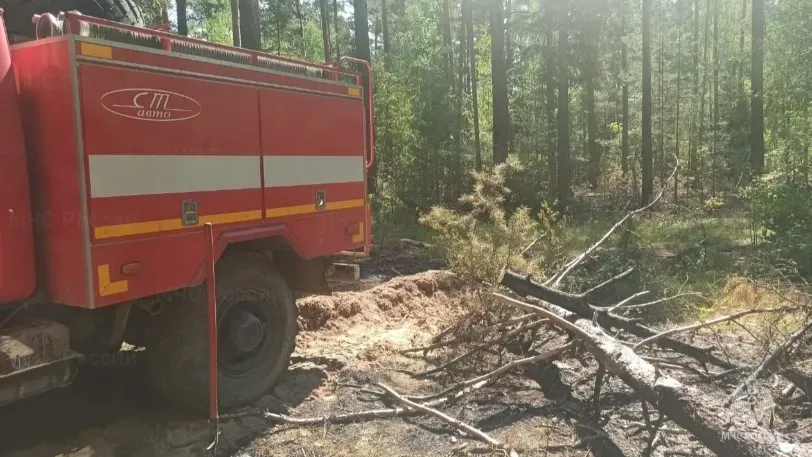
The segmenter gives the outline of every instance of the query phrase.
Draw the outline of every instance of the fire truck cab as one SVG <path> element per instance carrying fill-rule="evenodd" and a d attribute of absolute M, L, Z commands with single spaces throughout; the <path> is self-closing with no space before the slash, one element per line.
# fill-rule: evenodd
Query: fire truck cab
<path fill-rule="evenodd" d="M 0 20 L 0 368 L 0 406 L 69 383 L 81 359 L 119 349 L 124 341 L 146 349 L 148 379 L 157 393 L 193 409 L 207 406 L 207 266 L 205 224 L 212 224 L 217 316 L 217 381 L 220 407 L 231 408 L 247 404 L 268 391 L 288 364 L 297 328 L 296 296 L 302 293 L 330 293 L 325 278 L 333 254 L 368 255 L 371 245 L 370 211 L 366 191 L 366 173 L 374 158 L 371 92 L 363 84 L 373 76 L 367 63 L 365 78 L 340 63 L 316 65 L 70 13 L 58 17 L 43 15 L 37 40 L 9 46 Z"/>

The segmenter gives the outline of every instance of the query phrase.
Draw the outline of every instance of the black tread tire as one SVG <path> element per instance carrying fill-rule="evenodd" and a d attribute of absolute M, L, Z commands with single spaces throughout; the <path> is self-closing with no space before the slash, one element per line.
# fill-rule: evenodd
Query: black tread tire
<path fill-rule="evenodd" d="M 142 12 L 134 0 L 0 0 L 0 8 L 4 10 L 4 17 L 8 31 L 13 34 L 34 37 L 34 28 L 32 22 L 33 15 L 51 12 L 54 16 L 59 13 L 74 10 L 78 11 L 85 15 L 113 21 L 127 25 L 143 27 L 144 23 Z"/>
<path fill-rule="evenodd" d="M 242 253 L 223 258 L 216 265 L 218 321 L 221 317 L 220 310 L 237 300 L 249 296 L 261 300 L 265 309 L 280 319 L 269 319 L 278 335 L 265 355 L 257 358 L 263 362 L 242 377 L 232 377 L 218 368 L 218 399 L 220 408 L 226 410 L 249 404 L 269 391 L 281 373 L 286 370 L 295 345 L 297 329 L 297 313 L 293 295 L 287 283 L 273 268 L 265 256 L 255 253 Z M 205 288 L 204 284 L 188 291 L 172 303 L 167 303 L 147 333 L 148 347 L 146 354 L 148 379 L 152 388 L 158 395 L 191 410 L 206 411 L 208 406 L 208 361 L 207 312 Z"/>

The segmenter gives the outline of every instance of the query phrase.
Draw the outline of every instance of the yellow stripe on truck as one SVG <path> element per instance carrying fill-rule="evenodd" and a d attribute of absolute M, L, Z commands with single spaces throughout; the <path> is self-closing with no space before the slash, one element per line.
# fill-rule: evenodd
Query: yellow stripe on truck
<path fill-rule="evenodd" d="M 262 210 L 247 211 L 200 216 L 197 226 L 184 226 L 180 218 L 178 218 L 96 227 L 94 233 L 96 239 L 106 239 L 129 236 L 148 234 L 194 227 L 210 222 L 214 225 L 262 220 Z M 317 210 L 314 204 L 272 208 L 265 209 L 265 218 L 276 218 L 320 212 L 364 207 L 365 199 L 355 199 L 342 201 L 328 202 L 323 210 Z"/>
<path fill-rule="evenodd" d="M 96 239 L 104 239 L 161 232 L 193 227 L 202 225 L 208 222 L 215 224 L 224 224 L 260 220 L 262 216 L 261 210 L 254 210 L 250 211 L 217 214 L 204 216 L 200 216 L 197 225 L 193 226 L 190 225 L 184 226 L 181 219 L 177 218 L 106 226 L 96 227 L 94 233 Z"/>

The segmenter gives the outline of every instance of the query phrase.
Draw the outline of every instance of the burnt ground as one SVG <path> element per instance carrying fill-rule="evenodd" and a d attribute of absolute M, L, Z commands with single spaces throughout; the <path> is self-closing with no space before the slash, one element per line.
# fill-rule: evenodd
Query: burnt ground
<path fill-rule="evenodd" d="M 461 281 L 445 271 L 424 271 L 443 267 L 427 250 L 402 243 L 362 262 L 363 290 L 300 300 L 300 334 L 291 367 L 271 393 L 246 410 L 284 411 L 296 417 L 384 408 L 387 404 L 358 388 L 384 382 L 403 394 L 432 393 L 496 365 L 492 357 L 483 356 L 455 371 L 433 376 L 417 376 L 449 356 L 442 353 L 428 357 L 400 355 L 397 350 L 421 344 L 463 312 L 470 300 Z M 165 456 L 203 456 L 208 442 L 208 421 L 157 402 L 143 386 L 143 366 L 137 354 L 104 367 L 85 367 L 73 386 L 0 409 L 0 456 L 18 457 Z M 581 355 L 559 360 L 550 365 L 530 367 L 463 398 L 443 411 L 513 445 L 521 456 L 647 456 L 651 434 L 642 428 L 642 405 L 621 381 L 612 377 L 603 385 L 600 414 L 596 416 L 592 399 L 597 365 L 588 357 Z M 272 425 L 257 415 L 222 422 L 218 456 L 227 457 L 304 456 L 406 456 L 455 455 L 462 444 L 475 443 L 436 420 L 424 417 L 394 418 L 344 425 L 324 424 L 312 427 Z M 733 404 L 734 413 L 751 415 L 753 421 L 768 424 L 803 441 L 812 439 L 812 421 L 809 417 L 809 404 L 796 398 L 787 405 L 773 405 L 771 401 Z M 717 346 L 732 359 L 751 363 L 761 355 L 744 334 L 732 328 L 696 336 L 693 343 Z M 673 424 L 666 422 L 651 455 L 713 455 Z M 713 399 L 721 401 L 742 376 L 721 377 L 711 382 L 680 369 L 664 368 L 669 374 L 711 393 Z M 779 393 L 785 384 L 768 378 L 756 388 L 762 394 Z M 550 339 L 547 348 L 564 342 L 564 337 L 546 330 L 541 339 Z M 656 357 L 672 357 L 667 354 L 651 354 Z"/>

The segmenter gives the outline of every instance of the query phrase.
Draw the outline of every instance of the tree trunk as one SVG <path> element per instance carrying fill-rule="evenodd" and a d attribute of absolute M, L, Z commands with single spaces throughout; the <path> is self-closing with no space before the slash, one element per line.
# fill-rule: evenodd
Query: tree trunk
<path fill-rule="evenodd" d="M 259 51 L 261 48 L 261 31 L 259 17 L 260 15 L 259 0 L 239 0 L 239 7 L 241 43 L 243 48 Z"/>
<path fill-rule="evenodd" d="M 751 164 L 754 174 L 760 174 L 764 168 L 764 131 L 763 80 L 764 39 L 765 31 L 764 0 L 752 0 L 752 38 L 751 61 Z"/>
<path fill-rule="evenodd" d="M 306 42 L 304 28 L 305 21 L 304 16 L 301 9 L 301 0 L 296 0 L 296 12 L 297 18 L 299 22 L 299 39 L 300 55 L 306 58 L 307 54 Z"/>
<path fill-rule="evenodd" d="M 713 92 L 712 135 L 712 156 L 711 185 L 712 196 L 716 197 L 718 174 L 719 160 L 717 146 L 718 148 L 719 99 L 719 77 L 718 73 L 719 63 L 719 29 L 718 25 L 719 19 L 719 0 L 714 0 L 713 51 Z"/>
<path fill-rule="evenodd" d="M 330 24 L 327 6 L 327 0 L 319 0 L 320 14 L 320 19 L 322 31 L 323 44 L 324 60 L 329 61 L 332 55 L 330 41 Z"/>
<path fill-rule="evenodd" d="M 390 41 L 389 30 L 388 9 L 387 0 L 381 0 L 382 14 L 382 36 L 383 42 L 384 64 L 384 68 L 388 70 L 391 66 L 390 57 Z"/>
<path fill-rule="evenodd" d="M 170 20 L 169 18 L 167 2 L 163 1 L 161 5 L 161 10 L 160 12 L 161 16 L 160 21 L 160 25 L 170 24 Z"/>
<path fill-rule="evenodd" d="M 642 131 L 642 141 L 641 164 L 642 175 L 641 196 L 641 206 L 648 204 L 651 200 L 653 192 L 653 165 L 651 104 L 652 100 L 651 69 L 651 0 L 642 0 L 642 7 Z"/>
<path fill-rule="evenodd" d="M 468 58 L 470 70 L 470 81 L 472 97 L 472 105 L 474 128 L 475 166 L 476 171 L 481 171 L 482 167 L 479 114 L 478 97 L 478 87 L 476 57 L 476 50 L 474 44 L 474 37 L 475 31 L 473 23 L 473 13 L 471 0 L 462 0 L 462 6 L 466 31 Z"/>
<path fill-rule="evenodd" d="M 675 133 L 675 155 L 677 160 L 676 169 L 674 175 L 674 181 L 673 198 L 676 203 L 678 199 L 680 158 L 680 115 L 681 101 L 682 47 L 682 11 L 679 9 L 681 1 L 677 3 L 678 27 L 678 40 L 677 63 L 676 98 L 676 110 Z"/>
<path fill-rule="evenodd" d="M 237 47 L 241 47 L 240 28 L 239 5 L 239 0 L 230 0 L 231 14 L 232 36 L 232 40 L 233 46 Z"/>
<path fill-rule="evenodd" d="M 584 98 L 587 117 L 587 141 L 586 145 L 588 161 L 587 177 L 590 188 L 594 189 L 598 188 L 601 171 L 601 152 L 597 137 L 598 133 L 596 108 L 595 103 L 596 80 L 599 76 L 599 46 L 597 41 L 601 36 L 599 16 L 591 11 L 583 21 L 584 26 L 585 54 L 584 58 L 583 75 L 585 94 Z"/>
<path fill-rule="evenodd" d="M 694 42 L 693 57 L 693 97 L 691 101 L 692 106 L 691 121 L 691 133 L 689 137 L 688 168 L 687 175 L 691 178 L 685 181 L 690 184 L 685 187 L 695 189 L 697 184 L 697 152 L 699 140 L 697 136 L 698 122 L 698 117 L 695 111 L 695 103 L 699 100 L 700 88 L 699 62 L 700 48 L 700 31 L 699 33 L 700 21 L 699 13 L 700 7 L 700 0 L 693 0 L 693 38 Z"/>
<path fill-rule="evenodd" d="M 334 46 L 335 50 L 335 54 L 336 62 L 338 62 L 342 56 L 340 46 L 339 15 L 338 4 L 338 0 L 333 0 L 333 14 L 334 16 L 333 27 L 335 34 Z"/>
<path fill-rule="evenodd" d="M 353 0 L 354 12 L 355 40 L 355 47 L 356 57 L 366 61 L 371 62 L 370 46 L 369 39 L 369 29 L 367 5 L 366 0 Z M 368 193 L 375 194 L 376 188 L 377 161 L 368 169 L 367 176 L 367 185 Z M 365 74 L 363 84 L 366 92 L 374 89 L 370 86 Z M 374 145 L 368 145 L 368 149 L 374 147 Z"/>
<path fill-rule="evenodd" d="M 558 124 L 558 176 L 557 195 L 559 208 L 563 210 L 567 206 L 570 196 L 571 179 L 570 158 L 570 130 L 569 107 L 569 67 L 568 63 L 569 45 L 569 7 L 568 0 L 560 0 L 558 52 L 558 114 L 557 118 Z"/>
<path fill-rule="evenodd" d="M 187 13 L 187 0 L 176 0 L 178 34 L 184 36 L 188 36 Z"/>
<path fill-rule="evenodd" d="M 701 79 L 700 98 L 699 127 L 698 134 L 698 145 L 705 145 L 705 98 L 707 83 L 707 73 L 710 21 L 711 15 L 710 0 L 707 3 L 705 22 L 703 58 L 704 68 Z M 700 191 L 700 195 L 704 195 L 704 188 L 702 180 L 704 169 L 704 158 L 697 152 L 696 186 Z"/>
<path fill-rule="evenodd" d="M 745 29 L 746 31 L 745 23 L 747 11 L 747 0 L 742 0 L 742 9 L 740 19 L 740 32 L 739 43 L 740 61 L 737 70 L 736 80 L 742 90 L 744 89 L 744 70 L 746 62 L 745 55 Z"/>
<path fill-rule="evenodd" d="M 664 57 L 665 51 L 664 42 L 665 32 L 661 29 L 660 34 L 659 65 L 659 89 L 660 101 L 659 105 L 660 117 L 660 123 L 659 134 L 660 138 L 659 153 L 659 175 L 660 185 L 663 186 L 666 178 L 665 159 L 665 83 L 664 85 L 665 73 L 664 68 L 665 64 Z M 664 14 L 660 14 L 660 20 L 663 20 Z"/>
<path fill-rule="evenodd" d="M 621 61 L 622 83 L 622 127 L 621 150 L 621 162 L 622 174 L 625 182 L 628 173 L 629 143 L 629 126 L 630 122 L 629 109 L 628 65 L 628 53 L 627 44 L 625 39 L 626 31 L 625 12 L 621 12 Z"/>
<path fill-rule="evenodd" d="M 597 139 L 597 120 L 595 110 L 595 78 L 594 69 L 591 61 L 586 64 L 590 67 L 584 74 L 586 91 L 585 96 L 585 101 L 587 112 L 587 145 L 589 161 L 588 180 L 590 187 L 594 189 L 598 188 L 601 168 L 600 166 L 601 158 L 599 145 Z"/>
<path fill-rule="evenodd" d="M 491 45 L 492 89 L 493 117 L 493 164 L 505 163 L 508 156 L 510 128 L 507 86 L 507 71 L 505 61 L 505 32 L 503 8 L 503 0 L 492 0 L 491 21 Z"/>
<path fill-rule="evenodd" d="M 450 6 L 450 0 L 442 0 L 442 16 L 441 20 L 442 26 L 443 46 L 446 54 L 446 71 L 449 84 L 453 91 L 454 69 L 454 65 L 452 41 L 451 29 Z"/>
<path fill-rule="evenodd" d="M 553 26 L 554 22 L 551 10 L 548 14 L 549 19 L 545 33 L 546 47 L 545 45 L 546 107 L 546 126 L 549 190 L 550 196 L 556 195 L 557 189 L 557 124 L 555 115 L 557 102 L 555 87 L 555 74 L 556 52 L 553 41 Z"/>

